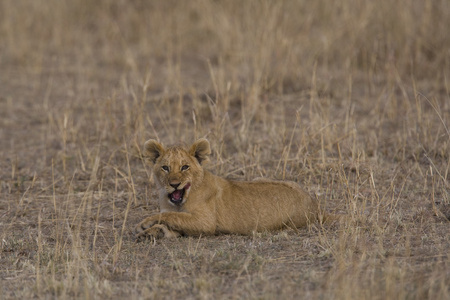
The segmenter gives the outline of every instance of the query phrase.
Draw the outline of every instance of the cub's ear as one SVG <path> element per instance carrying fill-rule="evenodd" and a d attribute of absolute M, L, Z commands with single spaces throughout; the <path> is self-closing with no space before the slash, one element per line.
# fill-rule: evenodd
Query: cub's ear
<path fill-rule="evenodd" d="M 204 138 L 200 138 L 202 139 L 199 139 L 190 147 L 189 154 L 193 156 L 197 159 L 200 164 L 207 162 L 209 160 L 209 156 L 211 153 L 210 145 L 208 140 Z"/>
<path fill-rule="evenodd" d="M 147 141 L 146 141 L 144 145 L 144 152 L 143 154 L 145 159 L 147 163 L 152 164 L 154 164 L 158 158 L 159 157 L 164 153 L 164 149 L 162 145 L 158 142 L 155 140 L 151 139 Z"/>

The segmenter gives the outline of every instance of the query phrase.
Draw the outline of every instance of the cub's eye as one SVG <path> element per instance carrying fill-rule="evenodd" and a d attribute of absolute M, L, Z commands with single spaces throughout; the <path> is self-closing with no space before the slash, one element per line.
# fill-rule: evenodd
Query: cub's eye
<path fill-rule="evenodd" d="M 181 171 L 184 171 L 189 169 L 189 166 L 188 165 L 184 165 L 181 167 Z"/>
<path fill-rule="evenodd" d="M 167 166 L 162 166 L 161 169 L 166 172 L 169 172 L 169 167 Z"/>

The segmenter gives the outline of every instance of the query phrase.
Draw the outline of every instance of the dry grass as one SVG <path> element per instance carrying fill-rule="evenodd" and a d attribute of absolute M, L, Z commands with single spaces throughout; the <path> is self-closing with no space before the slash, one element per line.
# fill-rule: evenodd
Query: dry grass
<path fill-rule="evenodd" d="M 0 298 L 100 298 L 130 299 L 167 298 L 206 299 L 227 298 L 290 299 L 450 299 L 450 191 L 450 34 L 450 5 L 447 0 L 345 1 L 114 1 L 8 0 L 0 1 Z M 152 199 L 151 175 L 139 156 L 144 140 L 157 137 L 166 145 L 180 140 L 189 142 L 206 135 L 215 150 L 210 169 L 219 175 L 243 180 L 261 176 L 297 181 L 324 203 L 328 210 L 350 215 L 346 225 L 243 236 L 232 235 L 135 243 L 130 229 L 146 215 L 158 210 Z"/>

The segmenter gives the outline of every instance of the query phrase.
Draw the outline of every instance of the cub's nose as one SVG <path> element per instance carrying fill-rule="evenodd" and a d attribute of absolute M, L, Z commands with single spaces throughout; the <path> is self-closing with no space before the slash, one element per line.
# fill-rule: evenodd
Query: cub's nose
<path fill-rule="evenodd" d="M 180 183 L 170 183 L 170 187 L 171 186 L 176 189 L 180 186 Z"/>

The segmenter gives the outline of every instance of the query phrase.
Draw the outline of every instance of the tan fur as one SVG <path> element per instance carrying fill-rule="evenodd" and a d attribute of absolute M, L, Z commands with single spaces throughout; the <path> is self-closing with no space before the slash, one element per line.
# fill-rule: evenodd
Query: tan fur
<path fill-rule="evenodd" d="M 138 238 L 149 237 L 157 238 L 164 237 L 177 237 L 181 235 L 193 235 L 227 233 L 249 234 L 254 231 L 277 230 L 288 226 L 300 228 L 319 219 L 319 207 L 317 201 L 313 199 L 294 182 L 275 181 L 260 179 L 249 182 L 232 181 L 213 175 L 202 167 L 203 162 L 207 161 L 211 152 L 209 142 L 205 139 L 199 139 L 188 149 L 182 146 L 174 146 L 165 148 L 155 140 L 150 140 L 145 143 L 144 155 L 148 164 L 152 165 L 159 194 L 159 201 L 161 213 L 148 217 L 138 224 L 135 230 Z M 177 204 L 171 202 L 169 195 L 176 190 L 184 190 L 183 201 L 179 201 L 179 191 L 174 193 Z"/>

